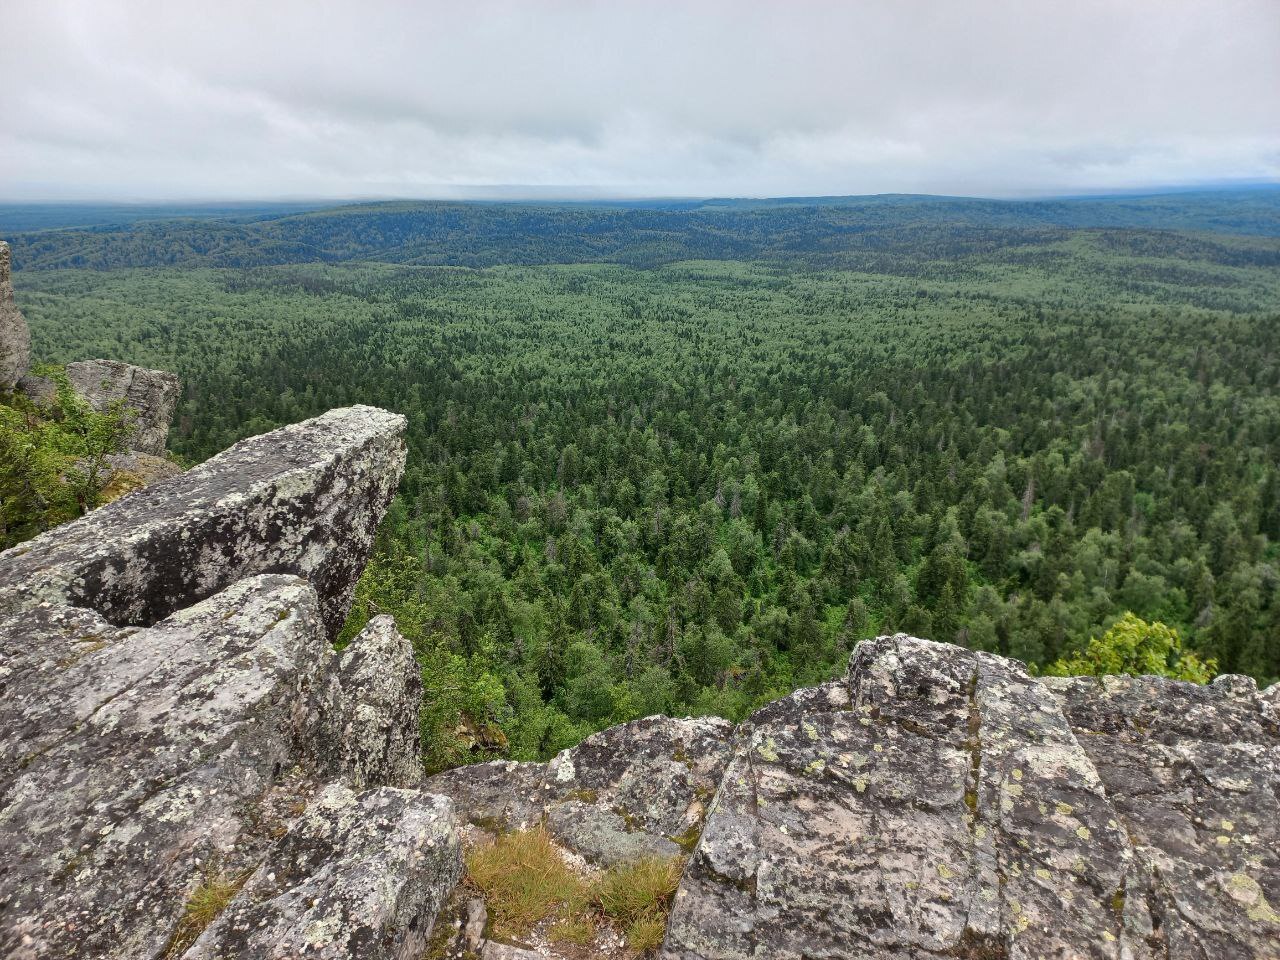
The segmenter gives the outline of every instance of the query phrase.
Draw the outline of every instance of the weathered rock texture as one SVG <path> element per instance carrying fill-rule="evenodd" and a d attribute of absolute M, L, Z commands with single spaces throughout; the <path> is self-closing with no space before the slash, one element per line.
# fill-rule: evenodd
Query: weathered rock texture
<path fill-rule="evenodd" d="M 191 956 L 414 956 L 462 868 L 449 801 L 381 785 L 408 785 L 419 779 L 419 679 L 412 651 L 387 617 L 375 620 L 338 656 L 329 645 L 403 464 L 402 419 L 371 408 L 350 408 L 249 441 L 195 470 L 151 487 L 0 556 L 0 865 L 0 956 L 19 958 L 69 957 L 154 958 L 182 953 L 186 899 L 203 885 L 253 875 Z M 325 947 L 303 950 L 319 936 Z"/>
<path fill-rule="evenodd" d="M 804 692 L 766 708 L 739 729 L 734 753 L 677 896 L 663 953 L 666 958 L 814 958 L 1275 957 L 1280 940 L 1277 795 L 1280 790 L 1280 730 L 1256 693 L 1231 680 L 1206 688 L 1152 679 L 1039 683 L 1013 661 L 899 635 L 866 642 L 855 651 L 846 680 L 820 694 Z"/>
<path fill-rule="evenodd" d="M 324 733 L 325 739 L 346 779 L 358 788 L 374 783 L 406 787 L 420 783 L 422 776 L 419 714 L 423 690 L 421 674 L 411 646 L 399 632 L 390 616 L 374 617 L 357 638 L 340 655 L 336 669 L 341 700 L 328 714 L 338 724 Z"/>
<path fill-rule="evenodd" d="M 319 593 L 321 619 L 331 637 L 345 619 L 352 587 L 368 556 L 374 531 L 397 485 L 404 464 L 403 417 L 358 405 L 242 442 L 190 471 L 147 487 L 0 556 L 0 586 L 30 601 L 36 598 L 93 609 L 117 625 L 152 624 L 248 575 L 270 572 L 291 572 L 307 578 Z"/>
<path fill-rule="evenodd" d="M 26 373 L 30 364 L 30 333 L 25 319 L 16 306 L 11 279 L 11 257 L 9 245 L 0 240 L 0 390 L 12 390 Z"/>
<path fill-rule="evenodd" d="M 134 414 L 132 433 L 127 444 L 132 450 L 155 455 L 164 455 L 168 432 L 181 387 L 177 376 L 168 372 L 148 369 L 112 360 L 93 359 L 68 363 L 65 371 L 73 387 L 95 410 L 102 411 L 119 401 Z"/>
<path fill-rule="evenodd" d="M 605 730 L 564 751 L 547 764 L 496 762 L 462 767 L 428 779 L 425 788 L 452 797 L 462 820 L 491 832 L 529 827 L 543 821 L 562 844 L 595 865 L 605 867 L 646 855 L 677 856 L 698 839 L 709 802 L 716 789 L 728 758 L 733 725 L 717 718 L 677 719 L 654 716 Z"/>
<path fill-rule="evenodd" d="M 461 874 L 461 844 L 448 799 L 387 786 L 358 795 L 336 783 L 322 791 L 223 913 L 184 955 L 184 960 L 220 960 L 231 957 L 288 960 L 305 957 L 326 960 L 421 960 L 434 919 Z"/>

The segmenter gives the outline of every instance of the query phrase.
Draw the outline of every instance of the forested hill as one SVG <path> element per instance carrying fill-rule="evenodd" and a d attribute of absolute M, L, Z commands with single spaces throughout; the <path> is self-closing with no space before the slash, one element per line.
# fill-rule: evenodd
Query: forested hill
<path fill-rule="evenodd" d="M 1280 238 L 1280 189 L 1213 193 L 1042 201 L 999 201 L 909 196 L 614 204 L 394 203 L 351 205 L 316 211 L 251 206 L 177 210 L 112 208 L 0 209 L 0 233 L 12 241 L 16 270 L 173 266 L 248 267 L 290 263 L 365 260 L 421 265 L 481 265 L 604 262 L 648 266 L 688 259 L 797 259 L 816 266 L 894 271 L 896 264 L 1006 247 L 1023 248 L 1062 238 L 1072 229 L 1187 231 Z M 1220 263 L 1280 266 L 1280 246 L 1237 243 L 1226 238 L 1181 242 L 1175 253 Z M 33 231 L 6 229 L 6 221 L 19 227 L 60 222 L 95 225 Z M 1115 241 L 1150 245 L 1150 236 L 1142 234 Z"/>
<path fill-rule="evenodd" d="M 377 612 L 392 613 L 419 652 L 427 679 L 426 740 L 433 768 L 492 754 L 543 757 L 608 724 L 657 712 L 742 716 L 757 705 L 839 673 L 857 639 L 899 629 L 1048 665 L 1082 650 L 1127 612 L 1174 627 L 1196 653 L 1266 682 L 1280 674 L 1280 193 L 1255 193 L 1016 204 L 919 198 L 682 205 L 395 204 L 251 218 L 203 218 L 18 234 L 16 292 L 41 360 L 105 356 L 179 373 L 185 387 L 169 446 L 199 460 L 243 437 L 359 401 L 406 413 L 409 467 L 358 595 L 351 631 Z"/>

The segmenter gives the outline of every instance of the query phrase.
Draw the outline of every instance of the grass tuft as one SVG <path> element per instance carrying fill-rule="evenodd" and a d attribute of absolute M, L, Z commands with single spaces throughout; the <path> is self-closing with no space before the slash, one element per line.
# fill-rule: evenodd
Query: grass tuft
<path fill-rule="evenodd" d="M 622 926 L 628 929 L 640 920 L 664 915 L 680 880 L 682 864 L 681 858 L 646 857 L 632 863 L 616 866 L 607 871 L 600 881 L 597 898 L 602 910 Z"/>
<path fill-rule="evenodd" d="M 176 958 L 190 948 L 204 931 L 226 908 L 247 880 L 252 871 L 246 871 L 238 876 L 219 873 L 208 875 L 188 898 L 185 911 L 165 952 L 165 958 Z"/>
<path fill-rule="evenodd" d="M 587 884 L 563 861 L 546 829 L 540 827 L 501 836 L 492 843 L 473 850 L 466 858 L 468 874 L 472 883 L 483 893 L 493 934 L 500 938 L 512 938 L 526 935 L 537 923 L 554 915 L 566 916 L 579 913 L 589 904 L 591 897 Z"/>
<path fill-rule="evenodd" d="M 628 927 L 625 936 L 628 946 L 639 952 L 646 952 L 654 950 L 661 946 L 665 936 L 666 928 L 666 914 L 647 916 L 636 921 Z"/>
<path fill-rule="evenodd" d="M 468 882 L 483 895 L 489 915 L 491 936 L 500 941 L 520 940 L 545 921 L 551 921 L 545 931 L 551 942 L 587 947 L 595 943 L 602 922 L 622 932 L 631 951 L 644 954 L 659 947 L 665 935 L 668 910 L 681 876 L 683 858 L 649 857 L 613 867 L 593 879 L 582 878 L 563 858 L 550 833 L 543 826 L 501 835 L 493 842 L 470 851 L 466 857 Z"/>
<path fill-rule="evenodd" d="M 564 918 L 551 925 L 548 932 L 549 939 L 555 943 L 570 943 L 581 946 L 586 946 L 594 943 L 597 933 L 597 925 L 595 919 L 589 914 L 581 914 Z"/>

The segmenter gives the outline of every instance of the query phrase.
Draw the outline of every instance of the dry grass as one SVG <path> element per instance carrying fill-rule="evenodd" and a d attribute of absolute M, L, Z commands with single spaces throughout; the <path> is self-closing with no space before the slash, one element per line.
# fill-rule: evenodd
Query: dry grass
<path fill-rule="evenodd" d="M 190 948 L 204 931 L 226 908 L 247 880 L 251 870 L 238 875 L 231 875 L 218 872 L 209 874 L 189 896 L 184 914 L 177 927 L 165 953 L 165 958 L 176 958 Z"/>
<path fill-rule="evenodd" d="M 636 921 L 628 927 L 625 936 L 628 946 L 639 952 L 646 952 L 654 950 L 661 946 L 665 936 L 667 921 L 665 912 L 659 915 L 648 916 Z"/>
<path fill-rule="evenodd" d="M 617 866 L 606 872 L 599 884 L 597 899 L 603 911 L 626 929 L 641 920 L 658 915 L 664 916 L 680 880 L 682 861 L 678 858 L 647 857 L 632 863 Z"/>
<path fill-rule="evenodd" d="M 502 836 L 492 843 L 474 850 L 466 858 L 468 874 L 472 883 L 482 892 L 489 914 L 492 933 L 501 939 L 526 935 L 539 922 L 553 916 L 566 916 L 579 913 L 590 903 L 591 895 L 588 886 L 561 858 L 548 832 L 540 827 Z"/>
<path fill-rule="evenodd" d="M 594 943 L 597 933 L 597 924 L 595 918 L 589 914 L 583 914 L 564 918 L 551 925 L 548 931 L 549 939 L 555 943 L 569 943 L 581 946 L 586 946 Z"/>
<path fill-rule="evenodd" d="M 553 921 L 544 929 L 550 942 L 589 948 L 596 940 L 601 922 L 621 931 L 632 951 L 646 953 L 659 947 L 665 935 L 668 910 L 681 876 L 682 859 L 650 857 L 614 867 L 593 879 L 581 877 L 563 858 L 547 829 L 539 827 L 499 836 L 493 843 L 473 849 L 466 857 L 469 882 L 483 895 L 490 918 L 490 935 L 499 940 L 519 940 L 545 921 Z"/>

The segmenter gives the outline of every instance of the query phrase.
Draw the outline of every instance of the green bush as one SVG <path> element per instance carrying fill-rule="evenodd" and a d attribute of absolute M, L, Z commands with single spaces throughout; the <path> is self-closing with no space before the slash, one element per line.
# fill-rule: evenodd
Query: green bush
<path fill-rule="evenodd" d="M 1055 662 L 1045 672 L 1053 676 L 1102 675 L 1156 675 L 1203 684 L 1208 682 L 1216 672 L 1217 664 L 1213 659 L 1201 660 L 1194 652 L 1184 651 L 1177 631 L 1160 622 L 1149 623 L 1127 611 L 1117 622 L 1100 637 L 1091 640 L 1083 652 Z"/>

